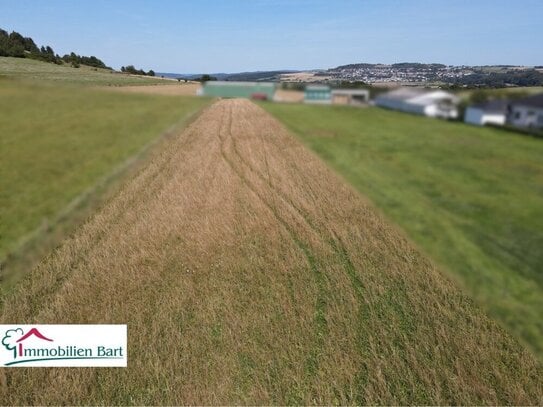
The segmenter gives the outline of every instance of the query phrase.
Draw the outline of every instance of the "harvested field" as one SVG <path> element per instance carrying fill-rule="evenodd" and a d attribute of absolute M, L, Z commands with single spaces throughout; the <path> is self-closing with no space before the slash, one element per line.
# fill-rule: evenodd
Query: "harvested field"
<path fill-rule="evenodd" d="M 3 369 L 1 404 L 541 404 L 543 371 L 533 357 L 469 301 L 458 289 L 435 269 L 399 232 L 385 223 L 372 207 L 297 141 L 275 119 L 247 100 L 223 100 L 212 105 L 75 235 L 46 260 L 3 303 L 0 320 L 21 323 L 128 323 L 129 340 L 128 369 Z"/>
<path fill-rule="evenodd" d="M 200 83 L 192 82 L 187 83 L 181 83 L 162 85 L 133 86 L 111 87 L 106 87 L 106 89 L 110 89 L 116 91 L 132 93 L 153 94 L 161 95 L 184 96 L 196 96 L 197 90 L 201 87 Z"/>
<path fill-rule="evenodd" d="M 288 73 L 280 75 L 281 81 L 292 82 L 319 82 L 323 81 L 327 79 L 331 79 L 331 77 L 325 76 L 317 76 L 315 72 L 296 72 L 294 73 Z"/>

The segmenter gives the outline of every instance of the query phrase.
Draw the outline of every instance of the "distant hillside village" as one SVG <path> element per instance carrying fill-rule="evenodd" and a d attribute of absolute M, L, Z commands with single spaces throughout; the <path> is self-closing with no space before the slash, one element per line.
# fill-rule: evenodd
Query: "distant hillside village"
<path fill-rule="evenodd" d="M 331 81 L 343 80 L 352 81 L 361 81 L 369 83 L 426 84 L 440 84 L 452 87 L 495 87 L 518 86 L 543 86 L 543 66 L 512 66 L 508 65 L 486 66 L 457 66 L 438 64 L 405 63 L 391 64 L 370 64 L 362 63 L 341 66 L 316 73 L 315 75 Z"/>
<path fill-rule="evenodd" d="M 462 66 L 449 66 L 441 64 L 403 63 L 389 65 L 360 63 L 341 66 L 327 70 L 309 72 L 293 71 L 263 71 L 232 74 L 194 75 L 183 78 L 175 74 L 157 74 L 185 81 L 201 81 L 200 95 L 226 98 L 237 97 L 280 102 L 296 102 L 361 106 L 371 105 L 418 115 L 454 120 L 463 120 L 467 123 L 480 126 L 493 125 L 538 132 L 543 128 L 543 94 L 513 98 L 511 93 L 508 98 L 499 99 L 488 97 L 484 100 L 466 105 L 452 90 L 467 88 L 543 86 L 543 66 L 526 67 L 505 65 L 480 67 Z M 30 58 L 46 62 L 78 68 L 83 65 L 96 69 L 113 70 L 95 56 L 81 56 L 72 52 L 61 57 L 49 46 L 38 47 L 32 38 L 0 29 L 0 57 Z M 155 76 L 154 70 L 145 71 L 130 65 L 121 67 L 121 73 L 134 75 Z M 396 89 L 380 88 L 371 84 L 392 84 Z M 407 87 L 397 86 L 403 84 L 420 85 Z M 432 84 L 434 89 L 422 87 Z"/>
<path fill-rule="evenodd" d="M 463 119 L 466 123 L 482 126 L 486 125 L 507 126 L 518 129 L 540 131 L 543 127 L 543 93 L 511 100 L 504 99 L 488 101 L 467 106 L 462 118 L 461 98 L 452 92 L 439 89 L 428 89 L 416 87 L 401 87 L 378 94 L 371 100 L 369 89 L 350 89 L 346 88 L 334 89 L 325 84 L 308 84 L 304 86 L 303 92 L 290 92 L 282 89 L 282 84 L 271 82 L 244 82 L 222 81 L 206 81 L 197 94 L 204 96 L 230 98 L 238 97 L 279 102 L 300 102 L 325 105 L 330 104 L 360 106 L 374 105 L 383 108 L 430 117 L 455 120 Z"/>

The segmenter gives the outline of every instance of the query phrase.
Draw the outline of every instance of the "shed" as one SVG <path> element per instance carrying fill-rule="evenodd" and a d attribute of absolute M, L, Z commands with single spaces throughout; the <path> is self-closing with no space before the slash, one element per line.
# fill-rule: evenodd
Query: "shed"
<path fill-rule="evenodd" d="M 331 91 L 331 99 L 333 104 L 359 105 L 367 103 L 369 100 L 369 91 L 365 89 L 336 89 Z"/>
<path fill-rule="evenodd" d="M 514 126 L 522 128 L 528 128 L 543 129 L 543 93 L 516 100 L 511 102 L 509 106 L 507 120 L 508 123 Z"/>
<path fill-rule="evenodd" d="M 470 106 L 465 110 L 464 120 L 466 123 L 483 126 L 489 124 L 500 125 L 504 125 L 506 121 L 507 111 L 509 102 L 506 100 L 494 100 L 484 103 Z"/>
<path fill-rule="evenodd" d="M 276 88 L 275 83 L 269 82 L 241 82 L 219 81 L 209 81 L 204 83 L 202 88 L 201 95 L 205 96 L 229 98 L 255 98 L 260 100 L 264 99 L 273 100 Z"/>
<path fill-rule="evenodd" d="M 305 87 L 304 96 L 304 103 L 331 104 L 331 91 L 329 86 L 325 85 L 309 85 Z"/>

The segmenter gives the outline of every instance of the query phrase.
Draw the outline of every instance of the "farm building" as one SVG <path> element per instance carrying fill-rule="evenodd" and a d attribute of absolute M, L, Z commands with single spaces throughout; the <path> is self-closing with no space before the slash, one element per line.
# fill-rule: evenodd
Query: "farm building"
<path fill-rule="evenodd" d="M 264 100 L 273 100 L 276 88 L 275 84 L 270 82 L 240 82 L 218 81 L 207 81 L 202 87 L 200 94 L 204 96 L 231 98 L 248 98 Z"/>
<path fill-rule="evenodd" d="M 331 91 L 331 99 L 333 104 L 355 105 L 366 104 L 369 100 L 369 91 L 365 89 L 337 89 Z"/>
<path fill-rule="evenodd" d="M 510 102 L 507 118 L 508 124 L 522 128 L 543 128 L 543 94 L 539 94 L 514 101 Z"/>
<path fill-rule="evenodd" d="M 401 88 L 379 95 L 375 100 L 375 104 L 378 106 L 401 111 L 433 117 L 446 118 L 454 118 L 458 117 L 458 111 L 457 106 L 459 102 L 459 98 L 451 93 L 439 90 L 428 90 L 417 88 Z"/>
<path fill-rule="evenodd" d="M 332 103 L 331 102 L 331 91 L 329 86 L 325 85 L 309 85 L 305 87 L 304 96 L 304 103 L 328 104 Z"/>
<path fill-rule="evenodd" d="M 464 120 L 466 123 L 483 126 L 488 124 L 501 125 L 505 125 L 508 106 L 508 101 L 504 100 L 494 100 L 484 103 L 470 106 L 465 110 Z"/>
<path fill-rule="evenodd" d="M 278 102 L 295 103 L 299 103 L 303 102 L 304 98 L 304 92 L 299 90 L 295 90 L 283 89 L 278 88 L 275 94 L 274 101 Z"/>

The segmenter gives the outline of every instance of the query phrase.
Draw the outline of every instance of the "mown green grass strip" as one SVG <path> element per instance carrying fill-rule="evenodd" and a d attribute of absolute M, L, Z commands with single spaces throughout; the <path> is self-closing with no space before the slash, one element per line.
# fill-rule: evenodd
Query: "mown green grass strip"
<path fill-rule="evenodd" d="M 543 141 L 514 133 L 425 118 L 374 108 L 361 109 L 352 107 L 261 104 L 271 113 L 281 120 L 311 148 L 380 208 L 391 219 L 403 228 L 416 243 L 463 286 L 495 319 L 499 320 L 543 358 L 543 320 L 539 317 L 543 306 L 543 197 Z"/>
<path fill-rule="evenodd" d="M 2 132 L 0 136 L 0 177 L 2 181 L 0 192 L 0 259 L 4 258 L 21 244 L 41 226 L 51 224 L 68 205 L 118 168 L 121 164 L 135 155 L 174 124 L 202 108 L 209 100 L 190 97 L 171 97 L 115 93 L 74 87 L 29 84 L 12 81 L 0 80 L 0 110 L 4 113 L 0 117 Z"/>

